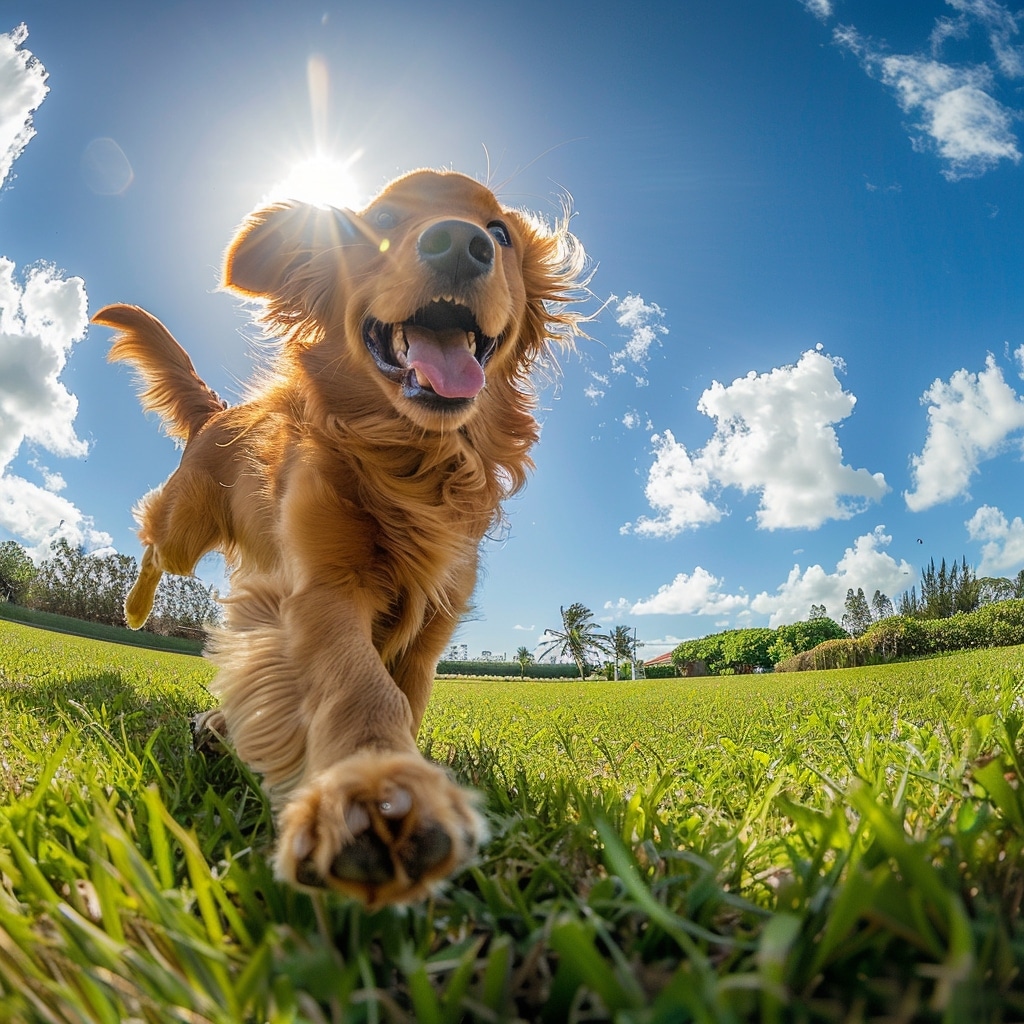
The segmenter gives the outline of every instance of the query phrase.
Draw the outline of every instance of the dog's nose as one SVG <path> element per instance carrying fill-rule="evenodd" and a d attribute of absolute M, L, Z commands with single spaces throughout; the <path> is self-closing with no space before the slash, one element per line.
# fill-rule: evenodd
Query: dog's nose
<path fill-rule="evenodd" d="M 488 233 L 470 222 L 452 219 L 435 223 L 423 231 L 418 240 L 417 245 L 421 261 L 448 280 L 452 285 L 489 273 L 493 267 L 495 253 L 493 241 Z"/>

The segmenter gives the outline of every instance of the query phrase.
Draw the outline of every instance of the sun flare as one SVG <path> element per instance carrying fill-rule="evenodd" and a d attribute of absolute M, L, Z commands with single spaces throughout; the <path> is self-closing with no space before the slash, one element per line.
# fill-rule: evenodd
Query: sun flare
<path fill-rule="evenodd" d="M 264 203 L 290 199 L 325 207 L 356 208 L 362 204 L 362 191 L 350 169 L 359 154 L 344 160 L 320 155 L 304 159 L 294 164 L 285 177 L 275 184 L 263 198 Z"/>

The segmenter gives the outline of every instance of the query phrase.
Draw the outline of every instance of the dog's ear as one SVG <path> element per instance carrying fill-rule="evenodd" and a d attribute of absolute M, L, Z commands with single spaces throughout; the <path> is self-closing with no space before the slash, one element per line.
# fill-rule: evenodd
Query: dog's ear
<path fill-rule="evenodd" d="M 520 211 L 507 211 L 507 215 L 517 221 L 520 236 L 524 239 L 523 278 L 527 302 L 524 326 L 525 358 L 531 360 L 541 353 L 547 343 L 554 341 L 571 348 L 575 336 L 584 334 L 579 325 L 588 319 L 585 314 L 569 306 L 581 299 L 589 280 L 586 255 L 580 241 L 567 229 L 568 216 L 552 227 Z"/>
<path fill-rule="evenodd" d="M 246 218 L 226 251 L 222 283 L 224 287 L 250 297 L 265 298 L 282 298 L 289 289 L 289 283 L 303 267 L 321 253 L 336 252 L 360 238 L 353 216 L 346 211 L 295 202 L 283 202 L 259 209 Z"/>

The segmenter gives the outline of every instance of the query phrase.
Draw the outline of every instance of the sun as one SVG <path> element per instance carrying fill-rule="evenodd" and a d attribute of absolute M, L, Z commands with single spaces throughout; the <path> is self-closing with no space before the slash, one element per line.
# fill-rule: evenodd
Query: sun
<path fill-rule="evenodd" d="M 345 160 L 323 155 L 317 155 L 300 160 L 293 165 L 284 178 L 275 184 L 263 198 L 264 203 L 291 199 L 323 207 L 356 208 L 362 205 L 362 191 L 350 168 L 358 157 L 358 153 Z"/>

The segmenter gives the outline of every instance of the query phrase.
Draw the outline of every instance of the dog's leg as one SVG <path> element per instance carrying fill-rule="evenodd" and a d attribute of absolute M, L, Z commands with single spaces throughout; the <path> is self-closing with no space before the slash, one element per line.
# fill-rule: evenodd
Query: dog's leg
<path fill-rule="evenodd" d="M 458 623 L 458 616 L 437 611 L 417 636 L 412 648 L 397 662 L 393 669 L 394 680 L 408 700 L 412 716 L 412 735 L 416 737 L 431 694 L 438 662 Z"/>
<path fill-rule="evenodd" d="M 419 898 L 473 854 L 484 832 L 470 795 L 452 782 L 445 771 L 422 758 L 414 743 L 414 715 L 408 699 L 388 673 L 370 643 L 370 611 L 357 599 L 340 600 L 336 593 L 314 589 L 290 599 L 285 617 L 295 650 L 305 650 L 304 669 L 309 688 L 305 701 L 309 720 L 304 780 L 281 813 L 277 868 L 282 877 L 309 885 L 326 885 L 361 898 L 371 906 Z"/>
<path fill-rule="evenodd" d="M 144 552 L 138 577 L 127 596 L 124 609 L 127 625 L 132 629 L 140 629 L 145 623 L 153 607 L 156 591 L 163 572 L 157 563 L 157 554 L 153 545 L 148 545 Z"/>
<path fill-rule="evenodd" d="M 413 712 L 408 700 L 385 669 L 370 641 L 370 603 L 332 587 L 313 585 L 278 600 L 239 590 L 228 603 L 230 629 L 215 640 L 213 658 L 222 668 L 216 679 L 228 732 L 240 757 L 263 775 L 279 812 L 275 868 L 280 878 L 300 885 L 335 888 L 373 906 L 417 900 L 471 856 L 485 833 L 471 794 L 454 784 L 443 769 L 422 758 L 413 740 Z"/>
<path fill-rule="evenodd" d="M 165 572 L 185 576 L 191 575 L 201 557 L 224 543 L 226 538 L 225 521 L 226 488 L 219 486 L 213 477 L 203 469 L 193 469 L 189 464 L 199 461 L 203 454 L 202 449 L 212 447 L 205 435 L 194 446 L 187 449 L 181 465 L 163 484 L 143 497 L 135 509 L 140 539 L 146 545 L 137 579 L 126 598 L 125 607 L 126 622 L 133 629 L 141 628 L 151 613 L 160 579 Z"/>
<path fill-rule="evenodd" d="M 436 674 L 437 663 L 450 641 L 462 616 L 469 608 L 477 576 L 478 555 L 475 545 L 466 552 L 460 565 L 451 572 L 443 607 L 435 607 L 427 614 L 412 643 L 388 666 L 396 683 L 408 700 L 412 714 L 412 735 L 416 737 L 431 694 Z"/>

